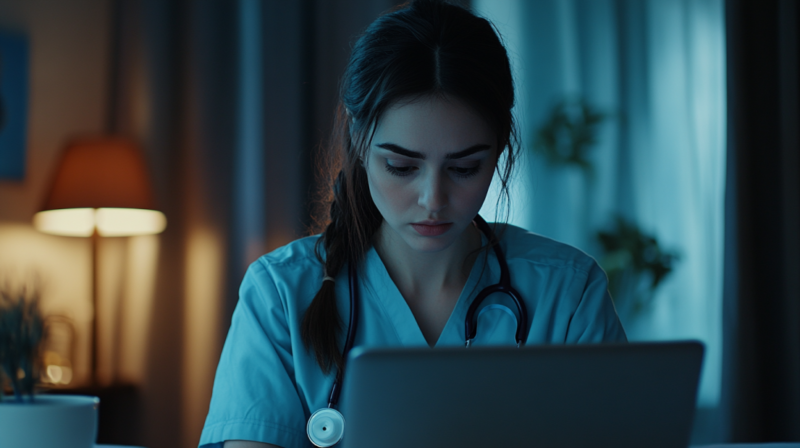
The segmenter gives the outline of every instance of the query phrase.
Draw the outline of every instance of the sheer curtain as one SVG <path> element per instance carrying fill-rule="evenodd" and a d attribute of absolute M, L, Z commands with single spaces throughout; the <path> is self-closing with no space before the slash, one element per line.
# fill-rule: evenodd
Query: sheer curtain
<path fill-rule="evenodd" d="M 610 228 L 617 213 L 657 238 L 661 247 L 678 252 L 680 258 L 649 306 L 637 314 L 620 312 L 630 340 L 700 339 L 707 347 L 698 402 L 699 407 L 715 408 L 719 403 L 722 359 L 722 296 L 726 123 L 725 34 L 723 0 L 535 0 L 473 0 L 473 9 L 493 21 L 505 39 L 514 64 L 518 96 L 517 113 L 524 153 L 512 189 L 510 222 L 530 230 L 576 246 L 598 258 L 602 255 L 595 235 L 598 230 Z M 578 168 L 553 166 L 531 150 L 535 132 L 559 100 L 580 97 L 608 116 L 599 129 L 598 142 L 589 153 L 595 172 L 589 177 Z M 490 196 L 483 214 L 494 217 L 494 202 Z"/>

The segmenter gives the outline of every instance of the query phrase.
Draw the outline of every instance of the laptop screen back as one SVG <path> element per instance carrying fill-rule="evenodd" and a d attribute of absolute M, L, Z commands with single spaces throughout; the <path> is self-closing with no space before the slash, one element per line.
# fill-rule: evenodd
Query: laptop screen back
<path fill-rule="evenodd" d="M 553 345 L 516 348 L 380 349 L 354 349 L 347 363 L 341 408 L 347 423 L 342 446 L 346 448 L 377 447 L 505 447 L 528 446 L 545 447 L 686 448 L 689 440 L 704 346 L 697 342 L 598 345 Z"/>

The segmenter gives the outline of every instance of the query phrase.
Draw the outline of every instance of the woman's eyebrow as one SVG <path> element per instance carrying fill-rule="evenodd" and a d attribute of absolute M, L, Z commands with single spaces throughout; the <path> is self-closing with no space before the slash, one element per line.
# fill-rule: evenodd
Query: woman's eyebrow
<path fill-rule="evenodd" d="M 376 145 L 376 146 L 393 152 L 406 157 L 420 159 L 424 160 L 427 157 L 422 153 L 406 149 L 398 145 L 391 143 L 381 143 Z M 482 151 L 491 149 L 491 145 L 485 144 L 477 144 L 463 150 L 453 153 L 449 153 L 445 155 L 445 159 L 459 159 L 473 154 Z"/>

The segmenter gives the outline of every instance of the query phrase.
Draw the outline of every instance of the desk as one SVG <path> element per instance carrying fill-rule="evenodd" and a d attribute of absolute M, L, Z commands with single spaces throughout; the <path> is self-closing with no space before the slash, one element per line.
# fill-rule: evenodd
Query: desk
<path fill-rule="evenodd" d="M 745 444 L 725 444 L 703 445 L 694 445 L 689 448 L 800 448 L 800 442 L 794 442 L 792 443 L 767 443 Z"/>
<path fill-rule="evenodd" d="M 142 447 L 124 445 L 107 445 L 103 444 L 101 445 L 95 445 L 95 447 L 93 448 L 144 448 Z"/>

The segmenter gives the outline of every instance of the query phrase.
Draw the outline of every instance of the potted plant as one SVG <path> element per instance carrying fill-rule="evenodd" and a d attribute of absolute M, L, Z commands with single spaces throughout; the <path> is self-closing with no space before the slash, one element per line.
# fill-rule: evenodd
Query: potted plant
<path fill-rule="evenodd" d="M 597 231 L 594 236 L 605 252 L 599 262 L 609 277 L 609 291 L 623 321 L 634 318 L 652 302 L 656 291 L 673 269 L 673 265 L 679 260 L 678 252 L 661 247 L 655 235 L 648 234 L 635 222 L 614 216 L 615 228 Z M 590 156 L 591 150 L 599 141 L 600 126 L 613 115 L 597 109 L 581 97 L 568 97 L 555 104 L 547 117 L 534 134 L 532 149 L 554 167 L 577 167 L 583 171 L 590 183 L 595 181 L 595 170 Z"/>
<path fill-rule="evenodd" d="M 598 127 L 607 118 L 607 114 L 597 110 L 581 98 L 566 98 L 554 105 L 545 121 L 536 131 L 532 147 L 535 152 L 541 155 L 553 166 L 575 166 L 583 170 L 591 179 L 594 174 L 594 169 L 589 154 L 592 147 L 598 143 Z"/>
<path fill-rule="evenodd" d="M 651 303 L 658 287 L 673 269 L 673 264 L 680 258 L 677 252 L 663 249 L 655 236 L 645 233 L 637 226 L 618 215 L 615 219 L 615 228 L 597 232 L 597 238 L 603 247 L 605 254 L 600 262 L 609 277 L 609 291 L 619 311 L 633 318 Z"/>
<path fill-rule="evenodd" d="M 41 370 L 40 349 L 44 331 L 44 322 L 40 306 L 40 296 L 37 288 L 25 288 L 13 289 L 6 285 L 0 288 L 0 447 L 33 448 L 94 448 L 97 432 L 97 409 L 100 401 L 95 397 L 63 395 L 36 395 L 35 391 Z M 6 385 L 10 385 L 14 394 L 5 396 Z"/>

